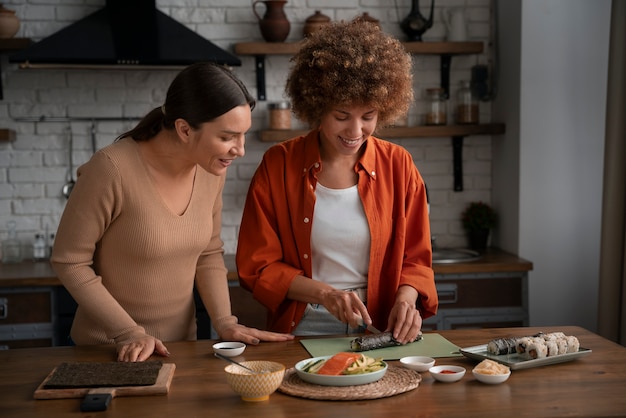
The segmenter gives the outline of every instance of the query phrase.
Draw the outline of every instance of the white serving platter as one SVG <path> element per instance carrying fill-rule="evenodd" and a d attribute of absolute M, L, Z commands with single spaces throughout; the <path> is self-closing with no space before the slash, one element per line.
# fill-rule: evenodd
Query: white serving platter
<path fill-rule="evenodd" d="M 538 359 L 528 359 L 517 353 L 513 354 L 497 355 L 492 354 L 487 351 L 487 344 L 465 348 L 461 348 L 460 351 L 466 357 L 481 361 L 485 359 L 496 361 L 507 366 L 512 370 L 517 370 L 555 364 L 571 361 L 585 356 L 590 354 L 593 350 L 584 348 L 579 348 L 579 352 L 562 354 Z"/>

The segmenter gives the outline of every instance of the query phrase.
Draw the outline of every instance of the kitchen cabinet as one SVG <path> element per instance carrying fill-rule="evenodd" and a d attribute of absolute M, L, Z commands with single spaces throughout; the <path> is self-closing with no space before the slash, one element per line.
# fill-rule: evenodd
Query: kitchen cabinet
<path fill-rule="evenodd" d="M 523 272 L 501 272 L 497 273 L 453 274 L 436 274 L 435 278 L 439 301 L 438 313 L 433 317 L 426 319 L 423 326 L 423 330 L 431 330 L 471 328 L 488 328 L 528 326 L 527 273 Z"/>
<path fill-rule="evenodd" d="M 437 315 L 424 321 L 423 330 L 437 330 L 515 326 L 528 326 L 528 273 L 533 267 L 532 263 L 516 256 L 496 249 L 488 249 L 478 260 L 453 264 L 435 264 L 433 268 L 440 303 Z M 17 264 L 0 264 L 0 348 L 67 345 L 69 332 L 77 304 L 61 284 L 48 262 L 37 262 L 25 261 Z M 267 311 L 250 293 L 239 286 L 234 254 L 225 255 L 233 314 L 237 316 L 241 324 L 261 329 L 265 328 Z M 217 338 L 210 325 L 210 319 L 196 293 L 198 339 Z"/>
<path fill-rule="evenodd" d="M 50 346 L 55 345 L 54 332 L 54 315 L 53 310 L 52 287 L 30 287 L 20 288 L 0 288 L 0 349 Z"/>
<path fill-rule="evenodd" d="M 453 191 L 463 191 L 463 176 L 462 153 L 464 137 L 470 135 L 502 135 L 505 131 L 505 124 L 493 123 L 495 124 L 463 125 L 396 127 L 388 128 L 380 130 L 379 137 L 387 138 L 451 137 L 453 142 Z M 449 77 L 451 60 L 454 55 L 479 54 L 483 52 L 483 42 L 401 42 L 407 52 L 412 54 L 429 55 L 440 55 L 440 84 L 444 91 L 444 96 L 449 98 Z M 302 41 L 297 42 L 254 42 L 236 43 L 234 49 L 237 55 L 251 55 L 255 57 L 255 64 L 257 88 L 257 96 L 259 100 L 266 100 L 265 75 L 265 56 L 270 55 L 294 55 L 302 45 Z M 289 130 L 260 130 L 259 135 L 260 140 L 266 142 L 279 142 L 305 133 L 307 131 Z"/>

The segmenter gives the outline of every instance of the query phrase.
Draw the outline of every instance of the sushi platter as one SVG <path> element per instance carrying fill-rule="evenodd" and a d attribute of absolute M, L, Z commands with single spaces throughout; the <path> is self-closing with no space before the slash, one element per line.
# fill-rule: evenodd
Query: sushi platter
<path fill-rule="evenodd" d="M 477 360 L 491 359 L 507 366 L 512 370 L 518 370 L 561 363 L 571 361 L 589 355 L 593 350 L 580 347 L 577 352 L 561 354 L 552 356 L 534 359 L 529 359 L 522 355 L 517 353 L 498 355 L 490 353 L 487 349 L 487 344 L 465 348 L 461 348 L 460 351 L 464 356 Z"/>

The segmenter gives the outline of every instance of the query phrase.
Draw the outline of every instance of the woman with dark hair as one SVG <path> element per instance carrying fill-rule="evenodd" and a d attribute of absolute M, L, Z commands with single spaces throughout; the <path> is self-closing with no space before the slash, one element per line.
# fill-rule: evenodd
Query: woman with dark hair
<path fill-rule="evenodd" d="M 183 69 L 169 86 L 164 104 L 148 113 L 135 128 L 123 134 L 112 144 L 96 152 L 92 158 L 78 169 L 78 177 L 61 218 L 55 241 L 51 262 L 59 278 L 78 304 L 70 336 L 76 344 L 116 344 L 118 361 L 144 361 L 154 353 L 164 356 L 170 355 L 163 342 L 196 339 L 196 323 L 193 293 L 194 284 L 220 338 L 258 344 L 260 340 L 282 341 L 293 337 L 245 327 L 232 315 L 220 233 L 221 227 L 222 193 L 226 171 L 234 159 L 244 156 L 245 135 L 251 125 L 251 111 L 256 103 L 243 84 L 226 67 L 201 62 Z"/>
<path fill-rule="evenodd" d="M 380 31 L 377 25 L 356 20 L 333 23 L 309 35 L 293 58 L 286 89 L 296 116 L 311 125 L 310 133 L 273 146 L 265 154 L 251 182 L 241 224 L 237 252 L 237 265 L 240 281 L 270 312 L 269 330 L 305 335 L 362 333 L 364 323 L 388 331 L 401 343 L 413 342 L 421 331 L 422 319 L 436 314 L 438 302 L 431 262 L 430 232 L 424 183 L 407 149 L 373 136 L 378 127 L 388 125 L 407 113 L 412 100 L 411 58 L 397 39 Z"/>

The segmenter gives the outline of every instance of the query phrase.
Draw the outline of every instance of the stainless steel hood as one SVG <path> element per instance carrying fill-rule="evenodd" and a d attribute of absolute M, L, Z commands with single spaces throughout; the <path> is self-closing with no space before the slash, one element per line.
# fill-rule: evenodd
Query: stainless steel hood
<path fill-rule="evenodd" d="M 13 63 L 19 63 L 21 68 L 106 68 L 133 69 L 163 67 L 186 66 L 196 62 L 212 62 L 232 66 L 238 66 L 242 63 L 237 57 L 222 49 L 157 9 L 154 0 L 107 0 L 105 7 L 25 49 L 11 55 L 8 60 Z"/>

